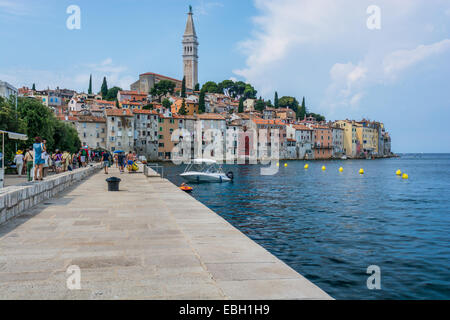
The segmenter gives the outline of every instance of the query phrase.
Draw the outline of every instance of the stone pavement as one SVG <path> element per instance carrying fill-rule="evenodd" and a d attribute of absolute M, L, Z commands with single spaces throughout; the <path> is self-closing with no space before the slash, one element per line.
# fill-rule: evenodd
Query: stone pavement
<path fill-rule="evenodd" d="M 105 180 L 108 176 L 101 172 L 63 192 L 57 197 L 32 208 L 0 227 L 0 299 L 331 299 L 327 294 L 244 235 L 215 213 L 168 181 L 157 178 L 146 178 L 142 173 L 132 174 L 120 174 L 113 167 L 109 174 L 121 177 L 120 192 L 108 192 Z M 81 274 L 81 290 L 69 290 L 66 283 L 69 276 L 66 269 L 72 265 L 80 266 Z"/>

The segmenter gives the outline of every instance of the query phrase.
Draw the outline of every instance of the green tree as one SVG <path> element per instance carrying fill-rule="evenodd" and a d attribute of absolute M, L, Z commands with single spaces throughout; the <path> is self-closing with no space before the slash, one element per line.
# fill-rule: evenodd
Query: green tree
<path fill-rule="evenodd" d="M 183 77 L 181 91 L 181 96 L 182 98 L 186 98 L 186 79 L 187 78 Z"/>
<path fill-rule="evenodd" d="M 169 93 L 172 95 L 176 86 L 175 82 L 168 80 L 161 80 L 160 82 L 156 83 L 150 91 L 150 93 L 154 98 L 155 96 L 160 103 L 161 101 L 161 97 Z"/>
<path fill-rule="evenodd" d="M 91 73 L 89 83 L 88 94 L 92 94 L 92 75 Z"/>
<path fill-rule="evenodd" d="M 54 139 L 55 148 L 57 148 L 63 151 L 68 151 L 73 153 L 81 148 L 81 142 L 78 136 L 76 129 L 72 126 L 59 120 L 55 122 Z"/>
<path fill-rule="evenodd" d="M 279 108 L 279 101 L 278 94 L 279 93 L 275 92 L 274 102 L 274 106 L 275 108 Z"/>
<path fill-rule="evenodd" d="M 187 114 L 186 107 L 185 99 L 183 99 L 181 107 L 178 112 L 178 114 L 182 115 L 186 115 Z"/>
<path fill-rule="evenodd" d="M 224 80 L 218 85 L 221 92 L 226 95 L 230 97 L 234 96 L 235 95 L 234 88 L 235 90 L 235 85 L 233 81 L 231 80 Z"/>
<path fill-rule="evenodd" d="M 119 87 L 115 86 L 111 88 L 109 88 L 107 93 L 105 97 L 102 97 L 106 100 L 109 101 L 113 101 L 117 99 L 118 92 L 123 90 Z"/>
<path fill-rule="evenodd" d="M 255 103 L 255 110 L 260 111 L 262 112 L 265 108 L 265 104 L 263 100 L 262 101 L 261 96 Z"/>
<path fill-rule="evenodd" d="M 120 108 L 120 105 L 118 99 L 115 99 L 115 104 L 116 108 Z"/>
<path fill-rule="evenodd" d="M 199 98 L 199 113 L 204 113 L 205 111 L 205 92 L 203 89 L 200 93 Z"/>
<path fill-rule="evenodd" d="M 19 116 L 15 109 L 14 101 L 12 99 L 8 100 L 5 99 L 0 96 L 0 129 L 13 132 L 22 133 L 26 134 L 26 125 L 22 119 Z M 16 148 L 16 141 L 5 138 L 5 161 L 10 161 L 13 159 Z M 29 145 L 19 141 L 18 146 L 19 149 L 29 146 Z"/>
<path fill-rule="evenodd" d="M 108 88 L 106 78 L 105 76 L 103 79 L 103 82 L 101 88 L 101 94 L 103 98 L 104 99 L 105 99 L 108 93 Z"/>
<path fill-rule="evenodd" d="M 36 91 L 36 88 L 35 83 L 33 83 L 32 88 L 33 91 Z"/>
<path fill-rule="evenodd" d="M 291 109 L 296 112 L 298 108 L 299 104 L 295 97 L 287 96 L 283 96 L 283 97 L 279 99 L 279 103 L 278 104 L 280 108 L 285 108 L 287 107 Z"/>
<path fill-rule="evenodd" d="M 313 113 L 308 113 L 307 115 L 308 117 L 312 117 L 317 121 L 319 122 L 324 121 L 326 120 L 325 116 L 319 114 Z"/>
<path fill-rule="evenodd" d="M 299 107 L 298 118 L 303 119 L 304 119 L 305 116 L 307 112 L 306 107 L 305 101 L 305 97 L 303 97 L 302 103 L 300 109 Z"/>
<path fill-rule="evenodd" d="M 216 82 L 211 81 L 207 81 L 202 87 L 202 91 L 203 91 L 207 93 L 219 93 L 219 87 Z"/>
<path fill-rule="evenodd" d="M 238 114 L 239 113 L 243 113 L 244 111 L 244 99 L 242 96 L 239 100 Z"/>
<path fill-rule="evenodd" d="M 271 100 L 269 99 L 270 100 L 266 101 L 265 105 L 267 106 L 265 107 L 273 107 Z"/>
<path fill-rule="evenodd" d="M 200 85 L 198 82 L 195 86 L 194 91 L 200 91 Z"/>
<path fill-rule="evenodd" d="M 162 106 L 167 109 L 170 109 L 172 105 L 171 101 L 170 100 L 166 98 L 166 100 L 165 98 L 162 102 Z"/>
<path fill-rule="evenodd" d="M 256 99 L 257 90 L 254 89 L 250 84 L 246 84 L 245 89 L 243 94 L 246 99 Z"/>

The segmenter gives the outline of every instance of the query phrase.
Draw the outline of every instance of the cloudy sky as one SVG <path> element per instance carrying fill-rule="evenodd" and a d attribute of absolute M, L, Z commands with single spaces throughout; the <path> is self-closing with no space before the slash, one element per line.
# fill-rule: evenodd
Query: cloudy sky
<path fill-rule="evenodd" d="M 58 0 L 40 1 L 0 0 L 0 80 L 5 80 L 16 86 L 30 86 L 35 82 L 38 88 L 61 86 L 86 91 L 90 72 L 94 79 L 94 90 L 100 90 L 102 76 L 107 76 L 109 84 L 127 88 L 141 73 L 150 71 L 182 79 L 181 41 L 188 5 L 192 4 L 200 45 L 200 57 L 199 76 L 202 83 L 209 80 L 238 79 L 252 83 L 263 98 L 273 99 L 275 89 L 281 95 L 295 96 L 300 100 L 305 95 L 309 111 L 323 113 L 328 119 L 365 118 L 383 121 L 393 137 L 394 152 L 450 152 L 450 4 L 450 0 L 276 0 L 221 0 L 165 0 L 109 0 L 88 1 L 82 0 Z M 81 8 L 81 30 L 69 30 L 66 25 L 68 7 L 74 4 Z M 380 29 L 368 28 L 367 21 L 373 22 L 373 11 L 367 9 L 375 4 L 379 9 Z"/>

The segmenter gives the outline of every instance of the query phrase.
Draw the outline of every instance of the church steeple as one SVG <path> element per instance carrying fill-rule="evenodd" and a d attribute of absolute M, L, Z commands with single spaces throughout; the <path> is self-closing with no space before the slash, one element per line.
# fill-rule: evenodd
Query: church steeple
<path fill-rule="evenodd" d="M 182 45 L 183 43 L 183 54 L 184 76 L 186 79 L 186 87 L 193 90 L 195 86 L 198 82 L 198 44 L 197 37 L 194 24 L 193 17 L 192 7 L 189 6 L 188 18 L 186 24 L 185 32 L 183 38 Z"/>

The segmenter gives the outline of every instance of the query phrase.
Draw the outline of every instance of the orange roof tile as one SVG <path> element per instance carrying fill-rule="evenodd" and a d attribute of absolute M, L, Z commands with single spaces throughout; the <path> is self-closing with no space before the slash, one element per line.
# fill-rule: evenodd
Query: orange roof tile
<path fill-rule="evenodd" d="M 106 111 L 106 115 L 109 116 L 133 116 L 131 110 L 127 109 L 107 109 Z"/>

